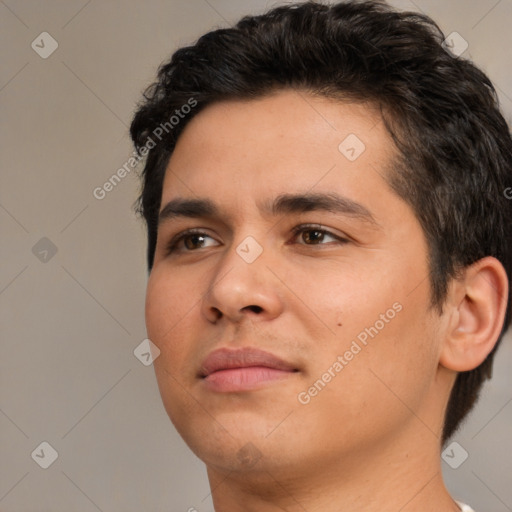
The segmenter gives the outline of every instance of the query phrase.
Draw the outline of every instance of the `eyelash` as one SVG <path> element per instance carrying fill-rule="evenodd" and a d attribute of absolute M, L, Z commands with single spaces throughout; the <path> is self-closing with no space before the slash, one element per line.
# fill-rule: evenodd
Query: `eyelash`
<path fill-rule="evenodd" d="M 349 242 L 348 238 L 341 237 L 335 234 L 331 231 L 318 224 L 302 224 L 295 227 L 291 230 L 295 238 L 301 233 L 309 231 L 316 231 L 320 232 L 325 235 L 328 235 L 335 239 L 340 243 L 344 244 Z M 326 245 L 324 244 L 310 244 L 313 245 Z M 309 245 L 307 244 L 300 244 L 303 245 Z"/>
<path fill-rule="evenodd" d="M 174 253 L 178 244 L 189 236 L 194 235 L 203 235 L 212 238 L 212 237 L 200 229 L 196 228 L 192 228 L 184 231 L 172 238 L 167 245 L 166 249 L 166 253 L 169 254 Z M 188 252 L 194 252 L 192 251 L 185 251 Z"/>
<path fill-rule="evenodd" d="M 339 236 L 317 224 L 302 224 L 292 228 L 293 237 L 296 238 L 301 233 L 309 231 L 316 231 L 320 232 L 324 235 L 330 236 L 343 245 L 349 242 L 349 239 Z M 170 254 L 176 251 L 177 245 L 189 236 L 194 235 L 203 235 L 210 238 L 212 237 L 200 229 L 196 228 L 191 228 L 179 234 L 171 239 L 166 248 L 166 253 Z M 326 244 L 299 244 L 302 245 L 312 245 L 316 246 Z M 194 252 L 194 250 L 185 250 L 185 252 Z"/>

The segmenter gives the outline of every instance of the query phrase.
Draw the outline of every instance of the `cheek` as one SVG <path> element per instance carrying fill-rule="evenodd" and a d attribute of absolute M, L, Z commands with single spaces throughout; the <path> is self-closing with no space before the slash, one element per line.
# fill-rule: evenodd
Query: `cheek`
<path fill-rule="evenodd" d="M 313 287 L 305 287 L 300 279 L 294 281 L 295 291 L 298 296 L 307 298 L 311 312 L 316 313 L 301 317 L 315 342 L 316 357 L 310 361 L 308 380 L 312 384 L 331 368 L 339 356 L 343 357 L 343 368 L 329 386 L 329 392 L 321 391 L 324 396 L 337 395 L 341 402 L 359 407 L 361 397 L 375 408 L 384 399 L 397 400 L 393 392 L 412 405 L 420 400 L 433 376 L 437 367 L 437 347 L 434 322 L 427 310 L 430 290 L 426 281 L 412 292 L 408 276 L 396 269 L 396 272 L 376 272 L 372 275 L 363 275 L 355 269 L 343 272 L 338 272 L 339 278 L 332 279 L 336 272 L 331 273 L 331 279 L 320 276 Z M 320 319 L 324 327 L 319 331 Z"/>
<path fill-rule="evenodd" d="M 183 352 L 186 347 L 184 340 L 186 336 L 190 336 L 193 328 L 192 318 L 199 305 L 197 293 L 192 292 L 195 288 L 188 278 L 170 274 L 154 268 L 149 279 L 146 294 L 145 314 L 148 337 L 157 345 L 161 352 L 160 363 L 164 362 L 168 365 L 172 362 L 178 363 L 184 356 Z M 178 344 L 177 340 L 183 341 Z"/>
<path fill-rule="evenodd" d="M 399 303 L 401 308 L 388 323 L 371 321 L 372 328 L 364 331 L 369 334 L 366 347 L 367 357 L 361 370 L 365 372 L 372 395 L 375 407 L 385 406 L 403 413 L 420 410 L 435 376 L 438 364 L 438 343 L 435 326 L 427 309 L 429 296 L 426 288 L 415 291 L 416 297 L 391 293 L 387 294 L 392 304 Z"/>
<path fill-rule="evenodd" d="M 164 281 L 156 276 L 154 271 L 151 272 L 146 291 L 145 312 L 146 325 L 148 336 L 162 350 L 161 342 L 165 332 L 169 329 L 176 320 L 177 316 L 174 306 L 175 298 L 173 294 L 169 293 L 171 291 L 169 285 Z"/>
<path fill-rule="evenodd" d="M 390 284 L 392 279 L 385 280 L 382 272 L 379 267 L 372 271 L 371 265 L 358 265 L 352 261 L 333 261 L 317 267 L 312 280 L 310 267 L 289 272 L 287 282 L 294 295 L 289 297 L 295 314 L 315 342 L 316 349 L 322 347 L 328 351 L 345 350 L 350 347 L 350 342 L 360 334 L 364 340 L 365 329 L 370 329 L 376 322 L 380 332 L 383 326 L 380 315 L 390 311 L 386 318 L 390 324 L 399 315 L 393 307 L 397 299 L 396 287 Z"/>
<path fill-rule="evenodd" d="M 342 327 L 332 344 L 312 366 L 312 371 L 302 391 L 302 398 L 309 398 L 309 403 L 298 409 L 302 426 L 318 433 L 318 439 L 326 440 L 332 437 L 331 429 L 334 424 L 344 439 L 351 443 L 365 443 L 387 433 L 395 432 L 418 414 L 422 416 L 421 411 L 437 366 L 433 341 L 433 332 L 424 321 L 426 316 L 405 301 L 401 310 L 383 326 L 378 322 L 380 313 L 386 313 L 388 302 L 385 297 L 380 303 L 382 307 L 371 304 L 366 305 L 366 324 L 359 319 L 353 325 L 348 317 L 346 325 L 352 332 L 344 336 Z M 339 356 L 342 356 L 342 369 L 333 367 Z M 329 376 L 329 367 L 335 376 Z M 359 340 L 364 338 L 366 345 Z M 340 441 L 332 440 L 335 445 Z"/>
<path fill-rule="evenodd" d="M 192 293 L 188 279 L 154 268 L 147 284 L 145 312 L 147 333 L 148 337 L 160 349 L 160 354 L 153 364 L 157 381 L 164 406 L 172 422 L 176 425 L 180 418 L 186 418 L 190 413 L 190 409 L 194 407 L 194 401 L 189 393 L 183 390 L 191 384 L 196 371 L 191 364 L 190 352 L 192 348 L 187 340 L 194 336 L 194 323 L 193 318 L 199 306 L 197 294 Z"/>
<path fill-rule="evenodd" d="M 192 305 L 197 298 L 192 291 L 196 288 L 190 279 L 177 272 L 167 272 L 163 264 L 158 268 L 154 268 L 149 277 L 146 293 L 146 302 L 145 307 L 147 327 L 159 338 L 174 325 L 186 317 L 187 311 L 191 309 Z"/>

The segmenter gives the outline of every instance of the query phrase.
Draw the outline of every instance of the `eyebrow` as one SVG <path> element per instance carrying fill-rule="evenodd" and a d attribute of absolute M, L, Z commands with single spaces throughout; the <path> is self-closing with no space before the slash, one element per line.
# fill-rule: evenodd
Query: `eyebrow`
<path fill-rule="evenodd" d="M 380 226 L 370 211 L 363 205 L 349 198 L 332 193 L 306 193 L 302 194 L 283 194 L 270 201 L 262 203 L 261 210 L 273 216 L 297 214 L 315 211 L 327 211 L 338 214 L 342 214 L 356 218 L 376 227 Z M 167 203 L 159 213 L 159 223 L 181 217 L 191 218 L 212 217 L 220 217 L 220 208 L 210 199 L 198 199 L 176 198 Z"/>
<path fill-rule="evenodd" d="M 197 199 L 175 198 L 167 203 L 161 211 L 160 211 L 158 220 L 159 224 L 166 220 L 170 220 L 181 217 L 195 218 L 204 217 L 214 217 L 219 215 L 219 210 L 213 201 L 206 199 Z"/>
<path fill-rule="evenodd" d="M 327 211 L 338 214 L 342 214 L 357 218 L 363 221 L 378 227 L 379 225 L 368 208 L 357 202 L 349 198 L 333 193 L 307 193 L 303 194 L 286 194 L 280 195 L 273 201 L 266 204 L 264 210 L 268 211 L 274 215 L 287 214 L 295 214 L 313 211 Z"/>

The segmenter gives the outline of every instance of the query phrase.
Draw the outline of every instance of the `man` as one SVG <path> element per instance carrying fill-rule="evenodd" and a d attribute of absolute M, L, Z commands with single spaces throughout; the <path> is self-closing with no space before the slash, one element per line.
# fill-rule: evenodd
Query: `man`
<path fill-rule="evenodd" d="M 439 29 L 427 17 L 395 11 L 382 2 L 351 2 L 328 6 L 311 2 L 277 8 L 261 16 L 243 18 L 235 27 L 206 33 L 195 45 L 180 49 L 159 71 L 158 80 L 147 92 L 130 128 L 134 144 L 146 159 L 140 208 L 147 223 L 149 276 L 146 307 L 147 335 L 161 352 L 154 366 L 163 403 L 178 432 L 206 465 L 216 512 L 257 511 L 448 511 L 471 510 L 452 498 L 443 484 L 439 451 L 474 404 L 483 381 L 490 375 L 494 352 L 510 322 L 510 295 L 512 202 L 506 198 L 512 182 L 512 141 L 488 78 L 472 64 L 445 51 Z"/>

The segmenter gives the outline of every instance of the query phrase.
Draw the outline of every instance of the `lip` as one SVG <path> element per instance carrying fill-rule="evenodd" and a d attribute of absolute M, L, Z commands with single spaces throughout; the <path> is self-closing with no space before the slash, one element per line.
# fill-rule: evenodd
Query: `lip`
<path fill-rule="evenodd" d="M 296 367 L 273 354 L 251 347 L 236 349 L 221 348 L 210 353 L 202 363 L 199 375 L 203 380 L 206 386 L 212 391 L 225 392 L 246 391 L 262 387 L 274 381 L 283 379 L 299 371 Z"/>

